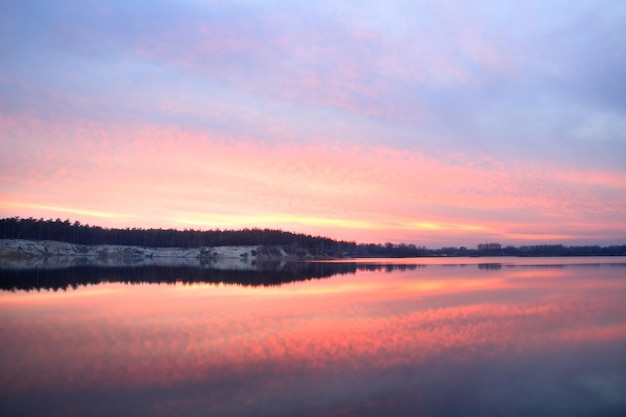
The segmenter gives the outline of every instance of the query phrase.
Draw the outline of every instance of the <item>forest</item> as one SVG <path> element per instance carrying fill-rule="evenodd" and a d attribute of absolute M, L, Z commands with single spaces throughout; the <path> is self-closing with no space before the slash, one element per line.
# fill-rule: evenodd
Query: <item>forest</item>
<path fill-rule="evenodd" d="M 234 230 L 155 229 L 129 228 L 104 228 L 74 221 L 57 219 L 43 219 L 13 217 L 0 219 L 0 239 L 52 240 L 87 245 L 123 245 L 153 247 L 177 247 L 184 248 L 247 245 L 280 246 L 289 254 L 297 255 L 307 252 L 313 255 L 333 258 L 350 257 L 420 257 L 443 256 L 626 256 L 626 245 L 602 246 L 597 245 L 581 246 L 550 245 L 504 246 L 498 243 L 481 243 L 476 248 L 458 247 L 447 247 L 436 249 L 431 249 L 413 244 L 373 243 L 359 243 L 285 231 L 278 229 L 262 229 L 258 228 Z"/>

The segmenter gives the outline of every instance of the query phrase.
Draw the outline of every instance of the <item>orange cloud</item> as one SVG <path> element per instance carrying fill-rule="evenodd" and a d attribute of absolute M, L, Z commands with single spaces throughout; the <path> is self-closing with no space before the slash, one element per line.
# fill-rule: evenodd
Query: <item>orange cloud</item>
<path fill-rule="evenodd" d="M 589 227 L 606 231 L 616 226 L 623 232 L 619 208 L 626 204 L 626 186 L 621 176 L 601 172 L 564 174 L 556 168 L 525 165 L 518 161 L 499 162 L 470 160 L 460 154 L 444 158 L 382 146 L 359 146 L 315 140 L 307 144 L 250 142 L 244 137 L 235 138 L 169 127 L 128 127 L 79 124 L 69 130 L 67 125 L 40 126 L 27 120 L 19 124 L 14 119 L 9 125 L 26 138 L 15 157 L 25 159 L 28 151 L 35 149 L 32 161 L 10 171 L 5 168 L 0 177 L 3 184 L 1 214 L 41 217 L 69 217 L 109 226 L 218 227 L 274 227 L 364 241 L 408 240 L 437 241 L 506 239 L 510 241 L 583 239 Z M 45 134 L 51 141 L 30 143 L 27 137 Z M 62 141 L 69 133 L 71 142 Z M 29 126 L 29 134 L 21 126 Z"/>

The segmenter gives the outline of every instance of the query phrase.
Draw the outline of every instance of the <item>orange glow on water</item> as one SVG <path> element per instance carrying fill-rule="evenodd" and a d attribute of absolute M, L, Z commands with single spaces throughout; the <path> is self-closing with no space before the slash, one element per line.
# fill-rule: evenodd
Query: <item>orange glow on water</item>
<path fill-rule="evenodd" d="M 557 346 L 571 340 L 587 343 L 603 340 L 622 340 L 626 336 L 624 320 L 602 324 L 607 312 L 624 310 L 621 295 L 625 289 L 623 281 L 602 280 L 590 282 L 584 275 L 585 269 L 515 267 L 483 271 L 474 266 L 431 266 L 400 272 L 363 271 L 353 276 L 264 288 L 247 288 L 219 285 L 166 286 L 109 284 L 61 292 L 1 294 L 0 301 L 4 333 L 14 335 L 2 348 L 8 367 L 2 382 L 16 392 L 35 382 L 27 377 L 48 369 L 35 383 L 42 386 L 62 381 L 61 386 L 103 384 L 107 386 L 161 384 L 203 379 L 212 374 L 226 372 L 244 373 L 261 363 L 287 368 L 326 369 L 335 366 L 352 369 L 367 367 L 381 368 L 427 362 L 443 356 L 453 363 L 513 351 L 531 351 L 541 346 Z M 103 368 L 94 363 L 93 357 L 105 358 L 109 365 Z M 502 297 L 515 297 L 517 301 L 499 302 Z M 59 367 L 46 368 L 45 363 L 56 363 Z M 20 377 L 8 369 L 20 370 Z"/>

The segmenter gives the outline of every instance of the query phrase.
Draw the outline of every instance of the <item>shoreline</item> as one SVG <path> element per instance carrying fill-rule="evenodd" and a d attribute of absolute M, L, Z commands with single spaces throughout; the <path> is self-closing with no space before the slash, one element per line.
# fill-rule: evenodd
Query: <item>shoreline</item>
<path fill-rule="evenodd" d="M 54 241 L 41 241 L 18 239 L 0 239 L 0 268 L 7 269 L 64 268 L 74 266 L 188 266 L 208 268 L 237 270 L 257 270 L 261 264 L 268 262 L 283 262 L 314 259 L 311 255 L 301 257 L 287 254 L 282 248 L 274 246 L 251 245 L 186 248 L 159 248 L 119 245 L 85 245 Z"/>
<path fill-rule="evenodd" d="M 281 259 L 298 258 L 297 256 L 289 255 L 281 248 L 277 246 L 250 245 L 202 247 L 191 248 L 169 247 L 152 247 L 121 245 L 87 245 L 56 241 L 45 241 L 18 239 L 0 239 L 0 258 L 23 259 L 38 257 L 52 257 L 71 256 L 109 258 L 184 258 L 207 259 L 219 258 L 230 259 Z"/>
<path fill-rule="evenodd" d="M 35 258 L 72 257 L 110 259 L 131 259 L 135 258 L 150 259 L 164 258 L 175 259 L 191 259 L 208 260 L 212 259 L 273 260 L 300 261 L 305 260 L 332 261 L 356 259 L 372 259 L 381 258 L 394 259 L 417 258 L 435 258 L 439 259 L 452 258 L 527 257 L 535 258 L 552 257 L 605 257 L 626 256 L 626 251 L 613 254 L 557 254 L 548 252 L 539 254 L 531 253 L 510 254 L 504 253 L 464 254 L 456 254 L 441 253 L 417 256 L 386 256 L 382 254 L 361 255 L 344 253 L 340 255 L 332 252 L 312 254 L 310 250 L 299 248 L 294 252 L 288 253 L 283 245 L 264 245 L 260 244 L 186 247 L 154 247 L 130 245 L 98 244 L 78 244 L 61 241 L 49 240 L 15 239 L 0 239 L 0 260 L 25 260 Z"/>
<path fill-rule="evenodd" d="M 202 246 L 189 248 L 179 247 L 147 247 L 143 246 L 102 244 L 92 245 L 49 240 L 13 239 L 0 239 L 0 268 L 47 267 L 54 264 L 58 267 L 78 265 L 109 266 L 159 265 L 166 266 L 189 266 L 212 267 L 228 269 L 257 269 L 257 263 L 269 262 L 362 260 L 387 259 L 430 259 L 449 260 L 457 258 L 504 258 L 508 257 L 525 258 L 615 257 L 626 256 L 626 253 L 613 255 L 559 255 L 546 253 L 541 255 L 527 254 L 519 255 L 495 254 L 466 256 L 442 254 L 438 255 L 405 257 L 377 255 L 367 256 L 351 256 L 345 253 L 341 256 L 325 253 L 313 255 L 310 251 L 300 248 L 294 253 L 288 253 L 282 245 L 244 245 Z"/>

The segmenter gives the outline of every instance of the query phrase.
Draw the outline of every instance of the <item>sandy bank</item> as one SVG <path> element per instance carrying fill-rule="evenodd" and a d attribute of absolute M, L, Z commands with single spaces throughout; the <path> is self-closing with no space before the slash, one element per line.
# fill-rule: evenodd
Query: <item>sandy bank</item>
<path fill-rule="evenodd" d="M 294 259 L 279 247 L 254 245 L 187 248 L 154 248 L 134 246 L 110 245 L 81 245 L 64 242 L 4 239 L 0 241 L 0 268 L 61 268 L 79 265 L 94 266 L 128 266 L 151 265 L 160 266 L 194 266 L 224 269 L 256 269 L 259 262 L 271 260 L 286 260 Z"/>

